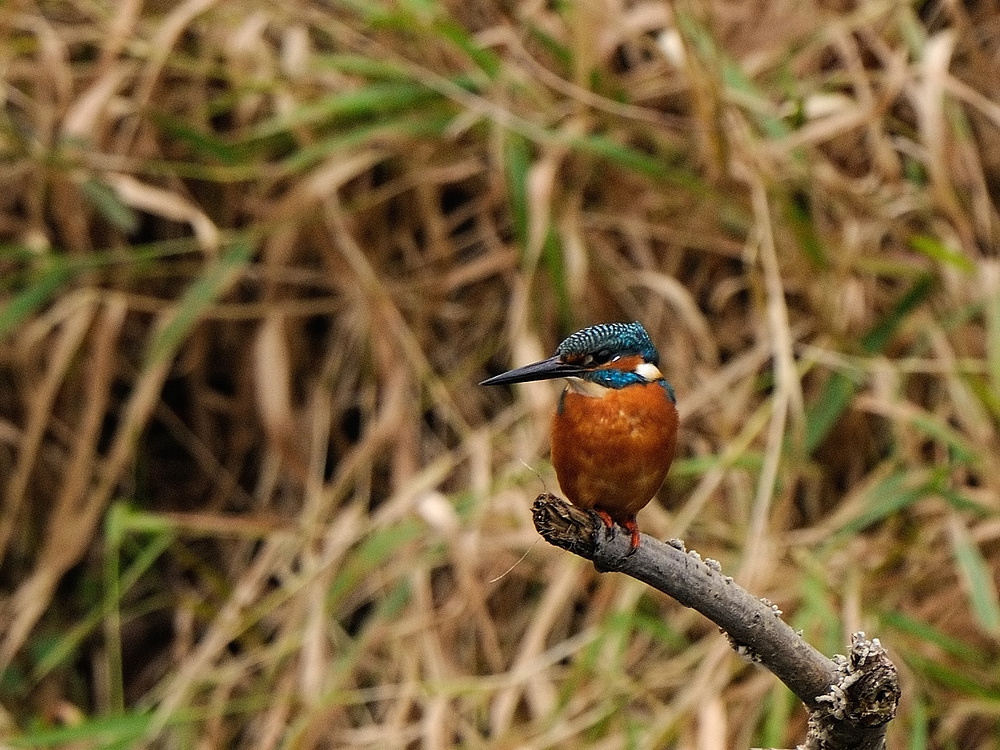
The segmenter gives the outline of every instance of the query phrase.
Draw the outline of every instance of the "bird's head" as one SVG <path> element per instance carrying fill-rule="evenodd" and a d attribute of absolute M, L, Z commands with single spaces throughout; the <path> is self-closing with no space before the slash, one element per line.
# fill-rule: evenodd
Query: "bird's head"
<path fill-rule="evenodd" d="M 573 333 L 559 344 L 553 357 L 506 372 L 483 381 L 480 385 L 498 385 L 561 378 L 573 378 L 608 388 L 623 388 L 632 384 L 665 381 L 658 367 L 659 355 L 643 326 L 639 322 L 598 324 Z M 668 392 L 673 393 L 668 384 Z"/>

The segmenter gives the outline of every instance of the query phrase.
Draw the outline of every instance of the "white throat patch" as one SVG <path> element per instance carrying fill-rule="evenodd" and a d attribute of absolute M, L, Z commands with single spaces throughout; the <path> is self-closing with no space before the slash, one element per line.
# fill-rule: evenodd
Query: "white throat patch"
<path fill-rule="evenodd" d="M 611 389 L 600 384 L 582 379 L 577 377 L 568 377 L 567 380 L 569 388 L 576 393 L 593 398 L 603 398 Z"/>

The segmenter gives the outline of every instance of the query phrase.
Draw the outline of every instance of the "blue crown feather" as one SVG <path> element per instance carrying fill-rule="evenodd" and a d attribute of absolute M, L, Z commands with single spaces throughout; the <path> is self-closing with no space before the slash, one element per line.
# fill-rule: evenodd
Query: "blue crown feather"
<path fill-rule="evenodd" d="M 631 323 L 609 323 L 595 325 L 581 330 L 567 337 L 558 347 L 556 351 L 559 356 L 569 359 L 575 359 L 589 354 L 593 355 L 603 351 L 616 355 L 627 355 L 638 354 L 646 361 L 658 366 L 659 362 L 659 355 L 643 326 L 637 322 Z"/>

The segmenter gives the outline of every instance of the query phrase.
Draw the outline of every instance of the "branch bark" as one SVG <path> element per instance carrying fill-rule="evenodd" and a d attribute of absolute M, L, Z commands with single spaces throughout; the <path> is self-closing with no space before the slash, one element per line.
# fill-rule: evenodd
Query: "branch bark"
<path fill-rule="evenodd" d="M 641 546 L 629 556 L 629 536 L 607 528 L 596 513 L 578 508 L 547 492 L 538 496 L 532 509 L 535 526 L 546 541 L 592 561 L 599 572 L 617 571 L 638 579 L 704 615 L 723 630 L 738 653 L 770 670 L 804 703 L 809 712 L 809 732 L 803 750 L 880 750 L 885 747 L 885 732 L 900 696 L 895 668 L 877 639 L 869 642 L 862 632 L 854 635 L 849 655 L 829 659 L 805 641 L 780 618 L 781 610 L 766 600 L 756 598 L 722 573 L 718 563 L 687 550 L 680 539 L 664 543 L 643 533 Z"/>

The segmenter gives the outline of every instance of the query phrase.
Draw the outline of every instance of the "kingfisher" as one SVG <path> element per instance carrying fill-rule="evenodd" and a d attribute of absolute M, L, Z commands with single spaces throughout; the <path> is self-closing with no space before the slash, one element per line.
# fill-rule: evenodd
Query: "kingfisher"
<path fill-rule="evenodd" d="M 552 357 L 491 377 L 480 384 L 490 386 L 562 378 L 569 382 L 560 395 L 551 428 L 551 459 L 561 488 L 572 505 L 597 512 L 609 530 L 617 523 L 631 534 L 630 555 L 641 545 L 636 513 L 648 504 L 665 479 L 675 453 L 678 419 L 674 389 L 659 370 L 659 354 L 640 322 L 598 324 L 574 333 L 560 343 Z"/>

